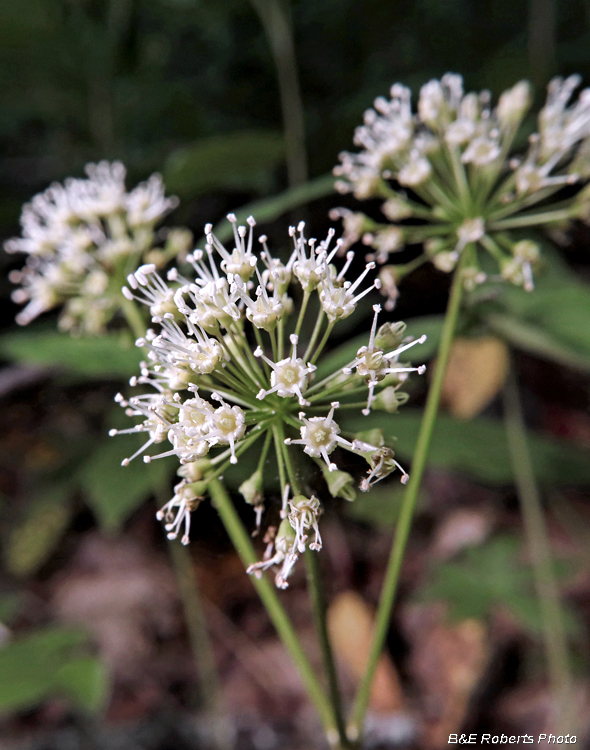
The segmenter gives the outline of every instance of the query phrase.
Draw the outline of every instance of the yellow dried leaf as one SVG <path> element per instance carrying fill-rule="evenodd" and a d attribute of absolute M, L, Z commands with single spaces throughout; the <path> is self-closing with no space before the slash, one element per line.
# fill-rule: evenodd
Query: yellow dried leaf
<path fill-rule="evenodd" d="M 329 607 L 327 619 L 329 632 L 336 657 L 347 667 L 352 676 L 360 680 L 364 672 L 371 644 L 374 625 L 374 613 L 359 595 L 352 591 L 345 591 L 337 596 Z M 397 672 L 392 662 L 387 655 L 383 654 L 377 667 L 370 700 L 370 705 L 373 710 L 380 712 L 397 712 L 403 708 L 404 700 Z"/>
<path fill-rule="evenodd" d="M 496 337 L 486 336 L 477 339 L 465 338 L 457 338 L 453 343 L 448 367 L 443 388 L 443 400 L 452 416 L 461 419 L 471 419 L 481 412 L 497 394 L 504 384 L 509 369 L 509 353 L 506 344 Z"/>

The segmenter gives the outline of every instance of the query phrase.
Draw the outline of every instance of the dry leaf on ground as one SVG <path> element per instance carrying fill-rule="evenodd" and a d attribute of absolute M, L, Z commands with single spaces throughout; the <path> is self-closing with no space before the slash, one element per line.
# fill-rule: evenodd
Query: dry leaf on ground
<path fill-rule="evenodd" d="M 496 337 L 486 336 L 475 339 L 458 337 L 454 340 L 443 388 L 443 400 L 452 416 L 461 419 L 471 419 L 481 412 L 497 394 L 505 382 L 509 365 L 509 353 L 506 344 Z"/>

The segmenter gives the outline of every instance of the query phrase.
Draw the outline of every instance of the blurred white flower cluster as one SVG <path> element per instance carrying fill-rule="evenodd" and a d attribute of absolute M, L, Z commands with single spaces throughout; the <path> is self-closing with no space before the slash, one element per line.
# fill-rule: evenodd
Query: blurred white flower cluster
<path fill-rule="evenodd" d="M 338 409 L 359 409 L 359 394 L 368 391 L 368 396 L 360 405 L 364 414 L 377 407 L 393 413 L 406 397 L 398 389 L 413 368 L 399 363 L 399 356 L 417 341 L 404 340 L 404 324 L 385 324 L 377 329 L 378 304 L 368 342 L 348 365 L 316 377 L 317 364 L 335 324 L 353 313 L 359 300 L 378 285 L 377 280 L 361 291 L 361 284 L 376 265 L 370 261 L 352 283 L 345 278 L 355 254 L 350 251 L 341 270 L 332 264 L 342 241 L 333 244 L 333 229 L 322 243 L 305 237 L 303 223 L 290 231 L 294 248 L 285 263 L 270 254 L 265 236 L 260 237 L 260 253 L 254 252 L 254 219 L 248 218 L 249 227 L 238 226 L 235 215 L 227 216 L 234 229 L 234 249 L 229 252 L 206 226 L 206 246 L 185 258 L 192 268 L 189 278 L 173 267 L 164 281 L 153 264 L 145 264 L 129 277 L 124 296 L 148 306 L 153 326 L 136 343 L 148 353 L 139 377 L 132 379 L 132 385 L 149 385 L 154 390 L 131 398 L 116 397 L 129 415 L 141 418 L 136 426 L 117 432 L 146 434 L 147 441 L 124 465 L 153 445 L 165 444 L 165 449 L 155 456 L 144 455 L 144 462 L 174 454 L 182 465 L 175 495 L 160 512 L 169 536 L 189 543 L 190 519 L 212 480 L 222 474 L 256 443 L 259 447 L 251 475 L 239 488 L 246 501 L 255 508 L 258 528 L 264 508 L 264 471 L 271 445 L 284 496 L 283 524 L 267 555 L 260 567 L 281 566 L 276 584 L 286 586 L 287 576 L 306 543 L 308 530 L 314 530 L 313 550 L 322 546 L 317 525 L 320 503 L 296 493 L 287 514 L 288 486 L 297 487 L 303 457 L 288 446 L 300 446 L 305 454 L 322 467 L 331 493 L 346 496 L 344 488 L 354 480 L 332 460 L 337 447 L 366 458 L 371 468 L 361 487 L 365 490 L 398 467 L 391 449 L 343 435 L 334 415 Z"/>
<path fill-rule="evenodd" d="M 4 247 L 8 253 L 25 253 L 28 257 L 23 270 L 11 272 L 10 279 L 21 287 L 13 293 L 14 302 L 27 304 L 17 317 L 17 322 L 24 326 L 42 313 L 60 305 L 64 306 L 60 319 L 60 328 L 77 333 L 96 334 L 101 332 L 119 307 L 121 285 L 127 273 L 148 257 L 162 264 L 183 249 L 188 249 L 192 239 L 187 230 L 171 230 L 165 249 L 154 250 L 154 226 L 177 205 L 177 198 L 165 197 L 161 176 L 155 174 L 128 193 L 125 187 L 126 170 L 122 163 L 103 161 L 86 167 L 87 179 L 67 179 L 64 184 L 55 183 L 24 206 L 21 217 L 22 236 L 8 240 Z"/>
<path fill-rule="evenodd" d="M 576 218 L 590 219 L 590 194 L 587 189 L 572 195 L 571 189 L 557 205 L 552 197 L 566 186 L 580 185 L 590 179 L 590 89 L 584 89 L 572 103 L 572 95 L 582 80 L 576 75 L 551 80 L 546 103 L 538 115 L 538 131 L 529 136 L 526 152 L 511 153 L 519 128 L 531 105 L 530 85 L 524 80 L 502 93 L 494 108 L 488 91 L 464 94 L 462 77 L 450 73 L 421 87 L 416 115 L 412 112 L 410 89 L 398 83 L 391 87 L 391 99 L 379 97 L 364 115 L 364 125 L 356 129 L 354 143 L 364 149 L 358 153 L 342 153 L 334 174 L 339 177 L 335 187 L 342 193 L 352 192 L 358 200 L 381 199 L 381 209 L 389 223 L 382 224 L 350 209 L 335 209 L 332 216 L 344 219 L 344 248 L 359 240 L 372 248 L 371 257 L 384 264 L 392 254 L 411 244 L 424 244 L 424 254 L 411 263 L 383 270 L 384 291 L 388 297 L 388 308 L 394 307 L 397 280 L 423 262 L 431 260 L 438 269 L 451 273 L 464 253 L 468 255 L 464 263 L 465 282 L 468 287 L 485 280 L 489 267 L 478 258 L 478 250 L 485 250 L 492 257 L 501 277 L 529 290 L 533 288 L 532 269 L 540 249 L 527 232 L 538 226 L 559 227 Z"/>

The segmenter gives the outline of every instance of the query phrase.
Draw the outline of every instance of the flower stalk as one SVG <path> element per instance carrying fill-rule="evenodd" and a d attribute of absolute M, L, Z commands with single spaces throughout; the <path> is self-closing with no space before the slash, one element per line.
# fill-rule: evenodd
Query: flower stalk
<path fill-rule="evenodd" d="M 348 736 L 352 741 L 361 736 L 363 723 L 367 709 L 376 669 L 385 641 L 395 597 L 398 589 L 399 577 L 412 522 L 433 431 L 438 411 L 452 344 L 457 325 L 464 285 L 463 275 L 463 265 L 468 254 L 464 253 L 461 262 L 455 272 L 442 331 L 438 354 L 417 441 L 409 480 L 402 503 L 376 616 L 373 639 L 365 671 L 357 692 L 351 720 L 348 726 Z"/>
<path fill-rule="evenodd" d="M 281 604 L 274 587 L 267 578 L 252 576 L 251 580 L 267 611 L 280 637 L 288 651 L 295 665 L 321 720 L 331 745 L 336 746 L 339 737 L 334 709 L 321 686 L 309 661 L 302 648 L 298 637 L 286 612 Z M 249 567 L 257 562 L 257 557 L 249 537 L 221 480 L 215 479 L 209 483 L 208 490 L 212 501 L 236 550 L 245 566 Z"/>

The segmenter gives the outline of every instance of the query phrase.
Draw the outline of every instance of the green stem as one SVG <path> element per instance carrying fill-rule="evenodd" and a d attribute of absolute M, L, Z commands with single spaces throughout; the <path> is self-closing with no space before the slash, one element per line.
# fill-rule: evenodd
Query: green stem
<path fill-rule="evenodd" d="M 219 693 L 219 686 L 216 667 L 202 607 L 197 583 L 189 552 L 183 546 L 176 544 L 169 544 L 170 555 L 183 607 L 184 615 L 194 660 L 199 674 L 199 685 L 202 704 L 214 719 L 214 729 L 215 745 L 219 750 L 230 747 L 227 723 Z M 123 298 L 121 308 L 129 326 L 138 339 L 145 335 L 146 325 L 136 304 L 132 301 Z M 160 501 L 164 497 L 162 504 L 168 500 L 168 487 L 159 489 L 156 493 Z"/>
<path fill-rule="evenodd" d="M 290 620 L 283 607 L 271 582 L 265 577 L 258 579 L 252 575 L 251 580 L 261 599 L 278 633 L 293 661 L 324 726 L 329 741 L 334 745 L 338 740 L 337 724 L 332 707 L 315 675 L 314 671 L 302 648 L 299 640 Z M 249 537 L 222 483 L 216 479 L 209 483 L 208 488 L 212 501 L 218 512 L 229 536 L 242 561 L 246 567 L 256 562 L 257 558 Z"/>
<path fill-rule="evenodd" d="M 349 728 L 349 738 L 354 739 L 360 736 L 376 669 L 383 647 L 397 588 L 400 571 L 409 534 L 416 503 L 440 401 L 446 371 L 459 313 L 463 290 L 463 267 L 468 254 L 464 249 L 459 265 L 455 272 L 448 305 L 443 326 L 436 364 L 421 424 L 411 469 L 411 476 L 404 496 L 376 616 L 374 635 L 365 673 L 357 692 L 352 718 Z"/>
<path fill-rule="evenodd" d="M 447 150 L 449 154 L 454 177 L 457 187 L 458 195 L 462 204 L 463 211 L 468 215 L 472 203 L 472 199 L 468 181 L 464 166 L 461 160 L 459 149 L 453 146 L 448 146 Z"/>
<path fill-rule="evenodd" d="M 334 326 L 334 322 L 330 322 L 328 325 L 324 335 L 315 352 L 311 360 L 311 364 L 315 364 L 319 356 L 323 350 L 327 342 L 332 331 Z"/>
<path fill-rule="evenodd" d="M 198 587 L 191 556 L 187 548 L 176 542 L 170 542 L 168 546 L 182 603 L 193 656 L 195 660 L 199 677 L 199 690 L 201 702 L 207 713 L 214 721 L 215 744 L 218 749 L 231 747 L 227 719 L 220 694 L 218 675 Z"/>
<path fill-rule="evenodd" d="M 303 362 L 308 362 L 308 359 L 314 347 L 320 332 L 323 321 L 325 314 L 323 307 L 318 314 L 311 338 L 309 342 L 305 353 L 302 358 Z"/>
<path fill-rule="evenodd" d="M 565 209 L 539 212 L 518 216 L 502 220 L 495 221 L 490 223 L 489 228 L 492 231 L 500 231 L 508 229 L 534 226 L 543 223 L 549 223 L 571 219 L 573 215 L 571 207 Z"/>
<path fill-rule="evenodd" d="M 147 326 L 136 304 L 131 300 L 129 300 L 121 295 L 120 306 L 128 325 L 136 338 L 142 338 L 146 335 Z"/>
<path fill-rule="evenodd" d="M 525 536 L 532 560 L 535 584 L 541 611 L 544 643 L 547 657 L 549 676 L 554 699 L 554 731 L 558 734 L 575 731 L 572 704 L 572 688 L 567 644 L 559 591 L 551 557 L 551 546 L 546 527 L 530 454 L 516 375 L 513 366 L 504 390 L 504 418 L 510 455 L 521 506 Z"/>
<path fill-rule="evenodd" d="M 304 555 L 305 559 L 308 589 L 312 606 L 313 616 L 324 665 L 325 672 L 327 677 L 330 697 L 336 720 L 340 744 L 340 748 L 346 748 L 350 747 L 346 734 L 338 676 L 328 631 L 326 617 L 327 607 L 318 553 L 307 548 Z"/>
<path fill-rule="evenodd" d="M 317 554 L 313 551 L 306 547 L 305 558 L 308 586 L 315 625 L 328 683 L 330 698 L 335 715 L 340 744 L 340 748 L 348 747 L 342 708 L 342 702 L 336 667 L 327 627 L 326 614 L 327 608 L 320 566 Z M 289 452 L 288 446 L 284 444 L 284 431 L 281 423 L 277 429 L 282 448 L 285 464 L 294 495 L 301 494 L 298 479 Z"/>
<path fill-rule="evenodd" d="M 301 328 L 307 307 L 310 297 L 310 292 L 305 291 L 301 305 L 295 330 L 295 335 L 299 336 Z"/>
<path fill-rule="evenodd" d="M 277 73 L 283 117 L 289 185 L 292 187 L 307 180 L 307 159 L 305 141 L 304 113 L 298 77 L 295 47 L 286 0 L 251 0 L 265 30 L 271 49 Z"/>

